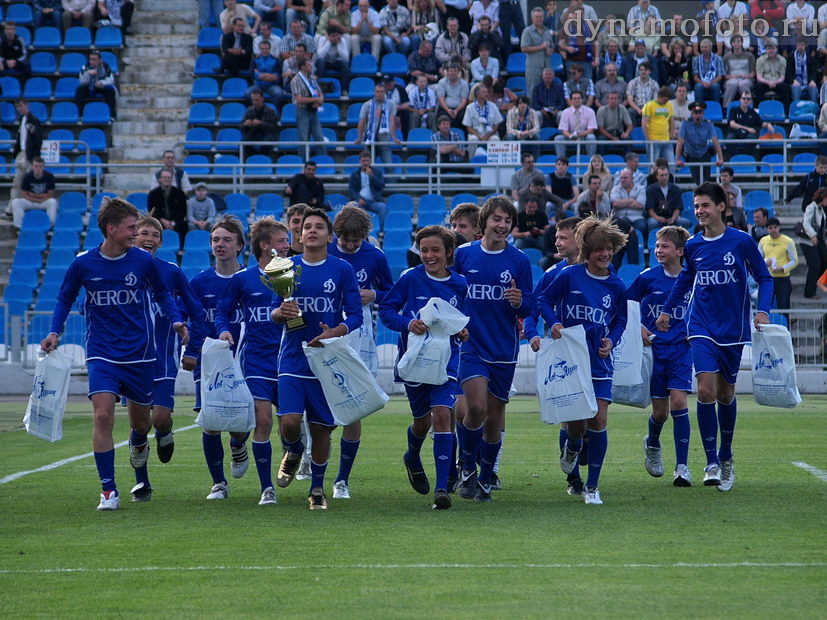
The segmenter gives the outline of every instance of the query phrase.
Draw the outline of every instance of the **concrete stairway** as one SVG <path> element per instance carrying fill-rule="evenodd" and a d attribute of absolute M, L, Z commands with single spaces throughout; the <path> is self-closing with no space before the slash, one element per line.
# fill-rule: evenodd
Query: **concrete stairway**
<path fill-rule="evenodd" d="M 197 3 L 191 1 L 141 0 L 135 15 L 132 28 L 136 35 L 127 38 L 128 47 L 123 52 L 124 68 L 121 75 L 118 120 L 112 127 L 112 145 L 108 152 L 110 164 L 159 163 L 163 151 L 183 139 L 187 126 L 187 118 L 198 28 L 198 16 Z M 137 191 L 148 191 L 149 168 L 134 166 L 114 169 L 104 178 L 104 189 L 121 194 Z"/>

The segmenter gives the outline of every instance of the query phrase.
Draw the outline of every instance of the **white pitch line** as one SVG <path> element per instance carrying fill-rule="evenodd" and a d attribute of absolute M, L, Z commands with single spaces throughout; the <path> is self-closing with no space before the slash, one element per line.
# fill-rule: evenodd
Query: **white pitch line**
<path fill-rule="evenodd" d="M 800 563 L 796 562 L 777 562 L 689 563 L 680 562 L 676 563 L 632 563 L 610 564 L 588 563 L 556 563 L 552 564 L 534 563 L 507 563 L 485 564 L 444 563 L 380 564 L 314 565 L 237 566 L 195 566 L 173 567 L 156 566 L 136 567 L 30 569 L 0 569 L 0 574 L 61 574 L 84 573 L 174 572 L 240 571 L 263 572 L 274 572 L 304 570 L 366 570 L 415 569 L 585 569 L 606 568 L 610 569 L 687 568 L 820 568 L 827 567 L 827 562 Z"/>
<path fill-rule="evenodd" d="M 0 485 L 6 484 L 28 475 L 45 471 L 51 470 L 76 461 L 93 456 L 93 451 L 85 454 L 74 456 L 51 463 L 35 469 L 18 472 L 11 474 L 0 479 Z M 198 427 L 194 424 L 178 429 L 174 431 L 179 433 Z M 115 448 L 119 448 L 128 444 L 127 440 L 114 445 Z"/>
<path fill-rule="evenodd" d="M 792 462 L 793 465 L 802 469 L 810 473 L 819 479 L 823 482 L 827 483 L 827 471 L 814 467 L 806 463 L 802 462 Z"/>

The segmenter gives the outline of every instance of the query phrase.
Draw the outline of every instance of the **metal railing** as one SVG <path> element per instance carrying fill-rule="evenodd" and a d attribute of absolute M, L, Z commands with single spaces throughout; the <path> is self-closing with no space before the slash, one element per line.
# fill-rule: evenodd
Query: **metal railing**
<path fill-rule="evenodd" d="M 59 184 L 60 189 L 68 190 L 81 189 L 86 193 L 87 202 L 91 199 L 93 192 L 91 180 L 95 178 L 95 193 L 100 192 L 100 180 L 105 164 L 90 162 L 91 152 L 90 146 L 87 142 L 78 140 L 57 140 L 59 145 L 77 145 L 82 146 L 82 151 L 86 158 L 86 163 L 70 162 L 62 162 L 55 164 L 46 164 L 45 167 L 48 172 L 51 167 L 68 168 L 72 171 L 76 169 L 85 170 L 79 175 L 85 179 L 82 183 L 63 183 Z M 7 150 L 12 151 L 16 140 L 0 140 L 0 145 L 9 145 Z M 12 177 L 14 174 L 15 163 L 13 159 L 9 164 Z M 100 169 L 99 173 L 92 175 L 92 167 Z M 0 183 L 0 186 L 10 187 L 12 183 Z M 71 153 L 81 153 L 76 149 L 72 149 Z M 70 176 L 75 176 L 74 172 L 69 172 Z M 57 178 L 64 175 L 56 174 Z"/>

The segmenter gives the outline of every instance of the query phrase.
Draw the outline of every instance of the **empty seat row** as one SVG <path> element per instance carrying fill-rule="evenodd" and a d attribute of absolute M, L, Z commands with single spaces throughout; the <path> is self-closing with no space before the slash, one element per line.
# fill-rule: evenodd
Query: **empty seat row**
<path fill-rule="evenodd" d="M 50 110 L 43 101 L 29 101 L 29 110 L 41 123 L 62 124 L 75 124 L 80 123 L 86 125 L 109 124 L 111 120 L 111 112 L 107 103 L 100 101 L 92 101 L 84 105 L 83 112 L 79 113 L 77 105 L 71 101 L 61 101 L 53 103 Z M 15 108 L 10 102 L 1 102 L 0 107 L 0 122 L 13 124 L 17 122 Z"/>
<path fill-rule="evenodd" d="M 93 48 L 100 49 L 119 49 L 123 47 L 123 37 L 121 31 L 114 27 L 104 27 L 97 29 L 94 33 L 89 29 L 80 26 L 70 27 L 64 32 L 57 28 L 49 26 L 43 26 L 36 29 L 33 36 L 27 27 L 22 27 L 19 22 L 15 33 L 30 50 L 53 49 L 79 49 L 88 50 Z"/>
<path fill-rule="evenodd" d="M 61 76 L 77 76 L 89 56 L 78 52 L 65 53 L 58 58 L 55 54 L 45 51 L 39 51 L 32 54 L 28 59 L 32 74 L 50 76 L 55 74 Z M 101 51 L 102 59 L 110 68 L 114 75 L 118 75 L 120 63 L 116 55 L 109 51 Z"/>

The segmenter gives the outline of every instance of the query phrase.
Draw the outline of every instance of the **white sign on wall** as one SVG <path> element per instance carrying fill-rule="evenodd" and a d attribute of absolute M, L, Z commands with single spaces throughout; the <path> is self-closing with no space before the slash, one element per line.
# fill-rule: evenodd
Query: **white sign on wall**
<path fill-rule="evenodd" d="M 44 140 L 41 147 L 41 156 L 43 159 L 45 164 L 56 164 L 60 163 L 60 144 L 58 141 Z"/>

